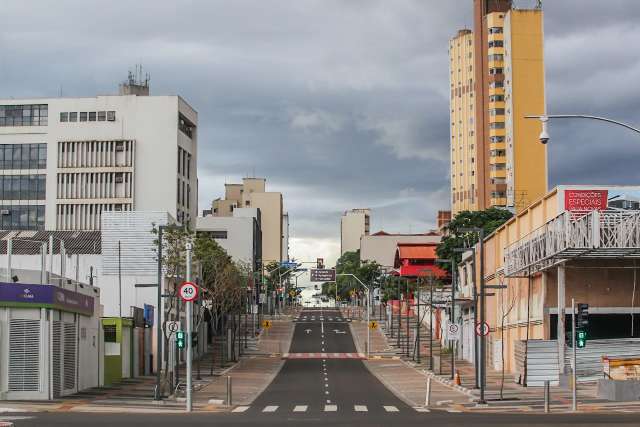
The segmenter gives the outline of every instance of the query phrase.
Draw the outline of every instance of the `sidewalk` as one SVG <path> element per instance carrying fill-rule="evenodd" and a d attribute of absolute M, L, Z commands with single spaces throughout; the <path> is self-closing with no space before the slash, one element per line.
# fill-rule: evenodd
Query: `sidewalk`
<path fill-rule="evenodd" d="M 280 357 L 281 353 L 288 351 L 293 335 L 295 325 L 292 321 L 292 314 L 268 317 L 273 323 L 269 330 L 262 330 L 258 338 L 251 339 L 237 363 L 220 366 L 219 357 L 214 363 L 210 353 L 204 355 L 200 362 L 201 381 L 196 379 L 197 361 L 193 363 L 194 375 L 193 411 L 226 411 L 226 377 L 231 375 L 233 387 L 232 395 L 234 404 L 247 404 L 257 397 L 277 374 L 284 362 Z M 124 413 L 180 413 L 185 411 L 184 397 L 174 398 L 166 398 L 160 401 L 153 401 L 153 392 L 156 381 L 156 376 L 147 376 L 131 379 L 124 379 L 121 383 L 111 386 L 91 389 L 52 401 L 4 401 L 0 406 L 0 413 L 20 412 L 24 411 L 35 412 L 47 411 L 54 412 L 101 412 Z M 185 377 L 185 367 L 181 366 L 180 373 L 181 383 Z"/>

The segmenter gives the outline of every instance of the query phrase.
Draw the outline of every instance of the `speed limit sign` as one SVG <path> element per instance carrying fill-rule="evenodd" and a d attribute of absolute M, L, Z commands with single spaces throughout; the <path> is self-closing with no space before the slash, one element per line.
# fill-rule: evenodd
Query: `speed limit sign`
<path fill-rule="evenodd" d="M 188 302 L 192 301 L 196 299 L 198 295 L 198 288 L 196 284 L 192 282 L 183 282 L 179 289 L 179 294 L 183 301 Z"/>

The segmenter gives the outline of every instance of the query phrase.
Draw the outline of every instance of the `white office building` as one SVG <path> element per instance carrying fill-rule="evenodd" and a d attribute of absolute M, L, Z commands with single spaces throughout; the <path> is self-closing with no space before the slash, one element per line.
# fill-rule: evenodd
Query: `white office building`
<path fill-rule="evenodd" d="M 115 211 L 164 211 L 180 222 L 195 224 L 197 212 L 197 112 L 178 96 L 150 96 L 147 82 L 137 82 L 131 78 L 120 87 L 120 94 L 80 98 L 0 99 L 0 230 L 100 230 L 102 212 Z"/>
<path fill-rule="evenodd" d="M 370 209 L 352 209 L 352 210 L 344 212 L 341 218 L 340 228 L 341 242 L 341 255 L 347 252 L 356 251 L 360 249 L 360 240 L 362 236 L 370 235 Z"/>

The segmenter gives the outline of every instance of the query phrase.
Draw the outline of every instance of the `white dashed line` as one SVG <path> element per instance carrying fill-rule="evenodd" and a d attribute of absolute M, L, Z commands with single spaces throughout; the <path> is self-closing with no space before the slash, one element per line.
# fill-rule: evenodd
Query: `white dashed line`
<path fill-rule="evenodd" d="M 354 405 L 354 410 L 357 412 L 367 412 L 368 410 L 367 406 L 365 405 Z"/>
<path fill-rule="evenodd" d="M 327 412 L 336 412 L 337 410 L 337 405 L 325 405 L 324 411 Z"/>
<path fill-rule="evenodd" d="M 238 406 L 232 410 L 232 412 L 237 413 L 241 413 L 247 411 L 249 408 L 249 406 Z"/>
<path fill-rule="evenodd" d="M 383 406 L 386 412 L 399 412 L 398 408 L 395 406 Z"/>
<path fill-rule="evenodd" d="M 265 407 L 262 412 L 275 412 L 278 408 L 278 406 L 272 405 Z"/>
<path fill-rule="evenodd" d="M 293 412 L 306 412 L 308 408 L 308 406 L 306 405 L 298 405 L 294 407 Z"/>

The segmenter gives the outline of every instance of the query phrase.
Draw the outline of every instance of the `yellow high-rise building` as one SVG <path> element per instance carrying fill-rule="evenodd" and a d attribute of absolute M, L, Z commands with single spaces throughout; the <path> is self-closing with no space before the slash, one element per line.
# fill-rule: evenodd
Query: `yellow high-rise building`
<path fill-rule="evenodd" d="M 547 187 L 546 160 L 546 147 L 539 143 L 538 136 L 542 128 L 538 121 L 524 119 L 526 114 L 543 114 L 545 110 L 542 10 L 538 8 L 529 10 L 512 9 L 510 0 L 474 0 L 474 31 L 462 30 L 450 41 L 451 95 L 450 105 L 451 123 L 451 202 L 453 215 L 463 210 L 483 210 L 490 207 L 500 207 L 518 211 L 546 193 Z"/>

